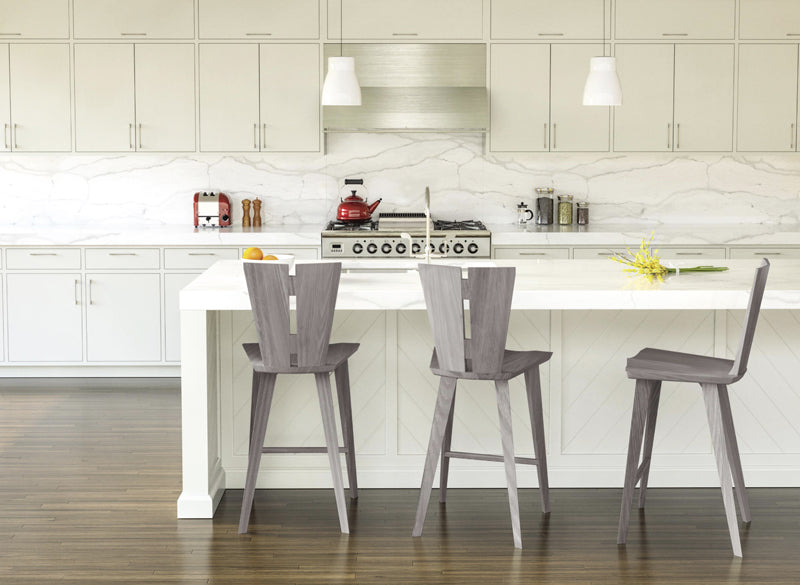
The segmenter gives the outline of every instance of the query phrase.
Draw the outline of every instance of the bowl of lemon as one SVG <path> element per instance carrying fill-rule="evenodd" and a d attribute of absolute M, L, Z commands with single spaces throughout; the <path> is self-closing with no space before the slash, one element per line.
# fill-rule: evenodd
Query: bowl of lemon
<path fill-rule="evenodd" d="M 294 255 L 284 254 L 276 254 L 266 253 L 257 247 L 247 247 L 242 254 L 242 260 L 246 262 L 271 262 L 284 263 L 288 264 L 291 270 L 294 263 Z"/>

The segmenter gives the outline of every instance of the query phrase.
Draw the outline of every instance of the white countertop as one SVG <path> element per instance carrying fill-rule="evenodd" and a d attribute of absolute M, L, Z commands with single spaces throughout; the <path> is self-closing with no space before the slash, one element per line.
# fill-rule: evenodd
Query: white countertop
<path fill-rule="evenodd" d="M 730 271 L 715 273 L 691 273 L 670 276 L 662 283 L 657 281 L 652 284 L 642 277 L 629 277 L 619 264 L 604 260 L 516 260 L 475 262 L 470 264 L 517 266 L 517 272 L 512 309 L 552 310 L 699 309 L 745 309 L 758 260 L 723 260 L 716 264 L 730 267 Z M 425 306 L 419 278 L 410 261 L 382 261 L 357 260 L 343 262 L 343 269 L 365 269 L 369 272 L 343 272 L 336 309 L 349 310 L 423 310 Z M 181 310 L 249 310 L 250 306 L 241 261 L 225 260 L 216 263 L 180 292 L 180 306 Z M 800 260 L 775 260 L 772 265 L 762 306 L 766 309 L 800 309 Z M 386 267 L 396 268 L 397 272 L 379 272 Z M 677 266 L 695 266 L 688 261 Z"/>

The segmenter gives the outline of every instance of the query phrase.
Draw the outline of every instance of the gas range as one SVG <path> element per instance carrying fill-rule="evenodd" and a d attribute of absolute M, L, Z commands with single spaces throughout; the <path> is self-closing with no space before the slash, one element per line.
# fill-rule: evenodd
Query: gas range
<path fill-rule="evenodd" d="M 377 221 L 370 221 L 358 224 L 330 221 L 321 234 L 323 258 L 407 258 L 412 254 L 424 253 L 426 234 L 425 213 L 382 213 Z M 476 220 L 456 221 L 432 220 L 430 234 L 431 252 L 452 257 L 487 258 L 491 257 L 491 233 L 482 222 Z"/>

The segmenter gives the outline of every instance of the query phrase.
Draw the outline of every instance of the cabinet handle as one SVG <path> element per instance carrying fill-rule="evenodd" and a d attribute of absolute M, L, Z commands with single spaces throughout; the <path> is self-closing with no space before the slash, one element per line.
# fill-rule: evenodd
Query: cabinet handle
<path fill-rule="evenodd" d="M 142 149 L 142 125 L 140 122 L 138 125 L 138 149 Z"/>
<path fill-rule="evenodd" d="M 676 148 L 680 150 L 680 130 L 681 126 L 678 122 L 676 129 L 677 134 L 676 137 Z"/>
<path fill-rule="evenodd" d="M 800 36 L 800 33 L 786 33 L 786 37 L 787 36 L 791 37 Z"/>
<path fill-rule="evenodd" d="M 394 36 L 418 36 L 418 33 L 414 32 L 408 32 L 404 33 L 400 32 L 401 33 L 395 32 L 391 34 Z"/>
<path fill-rule="evenodd" d="M 793 122 L 790 127 L 790 148 L 793 149 L 796 147 L 795 138 L 795 125 Z"/>
<path fill-rule="evenodd" d="M 129 147 L 132 151 L 134 149 L 133 138 L 133 124 L 129 124 Z"/>
<path fill-rule="evenodd" d="M 266 143 L 266 130 L 267 126 L 266 123 L 263 123 L 262 128 L 262 148 L 264 148 Z"/>
<path fill-rule="evenodd" d="M 74 282 L 74 297 L 75 305 L 79 305 L 78 290 L 79 284 L 79 280 L 76 279 Z"/>
<path fill-rule="evenodd" d="M 557 149 L 557 125 L 555 122 L 553 125 L 552 135 L 553 141 L 553 149 Z"/>
<path fill-rule="evenodd" d="M 612 252 L 598 252 L 597 251 L 596 256 L 600 256 L 607 257 L 612 256 L 615 254 Z"/>
<path fill-rule="evenodd" d="M 31 252 L 33 253 L 29 253 L 29 256 L 56 256 L 59 254 L 55 253 L 35 253 Z"/>
<path fill-rule="evenodd" d="M 88 282 L 88 297 L 89 305 L 94 305 L 94 300 L 93 302 L 92 294 L 93 280 L 90 279 Z"/>
<path fill-rule="evenodd" d="M 662 36 L 668 37 L 669 36 L 688 36 L 688 33 L 662 33 Z"/>
<path fill-rule="evenodd" d="M 216 254 L 212 252 L 208 253 L 202 253 L 190 252 L 189 251 L 188 256 L 215 256 Z"/>
<path fill-rule="evenodd" d="M 547 134 L 547 130 L 548 124 L 545 122 L 543 125 L 543 146 L 546 151 L 548 146 Z"/>
<path fill-rule="evenodd" d="M 271 36 L 272 34 L 273 33 L 267 32 L 248 32 L 247 31 L 246 36 Z"/>
<path fill-rule="evenodd" d="M 123 32 L 122 31 L 121 36 L 147 36 L 147 32 Z"/>
<path fill-rule="evenodd" d="M 667 123 L 667 148 L 670 149 L 671 147 L 671 123 Z"/>
<path fill-rule="evenodd" d="M 9 149 L 8 135 L 9 125 L 10 124 L 6 123 L 4 125 L 4 147 L 5 149 Z"/>
<path fill-rule="evenodd" d="M 783 254 L 780 252 L 771 251 L 769 252 L 754 252 L 753 255 L 756 256 L 779 256 Z"/>
<path fill-rule="evenodd" d="M 132 252 L 128 252 L 124 253 L 120 252 L 111 252 L 107 255 L 112 256 L 136 256 L 137 254 Z"/>
<path fill-rule="evenodd" d="M 0 36 L 22 36 L 22 33 L 18 32 L 0 32 Z"/>
<path fill-rule="evenodd" d="M 17 143 L 18 131 L 18 124 L 14 123 L 13 126 L 13 147 L 15 150 L 19 148 Z"/>
<path fill-rule="evenodd" d="M 545 252 L 519 252 L 518 255 L 521 256 L 546 256 L 549 255 Z"/>
<path fill-rule="evenodd" d="M 253 126 L 254 130 L 254 150 L 258 150 L 258 124 L 256 123 L 255 122 Z"/>
<path fill-rule="evenodd" d="M 560 33 L 537 33 L 539 37 L 540 36 L 564 36 L 564 33 L 558 32 Z"/>
<path fill-rule="evenodd" d="M 676 252 L 675 254 L 678 256 L 699 256 L 703 255 L 703 252 Z"/>

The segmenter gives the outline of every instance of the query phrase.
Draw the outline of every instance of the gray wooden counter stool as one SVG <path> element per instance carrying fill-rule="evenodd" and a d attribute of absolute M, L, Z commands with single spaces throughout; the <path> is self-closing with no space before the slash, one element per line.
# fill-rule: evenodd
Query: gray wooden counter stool
<path fill-rule="evenodd" d="M 731 410 L 727 386 L 741 379 L 745 373 L 770 265 L 767 259 L 763 259 L 755 274 L 738 351 L 735 360 L 646 348 L 627 361 L 627 377 L 636 380 L 626 471 L 618 530 L 618 545 L 626 542 L 634 490 L 640 479 L 639 508 L 644 508 L 653 446 L 661 383 L 667 381 L 698 383 L 702 389 L 721 486 L 723 500 L 734 556 L 742 556 L 731 478 L 732 472 L 742 521 L 748 524 L 751 520 L 749 506 Z M 640 462 L 643 434 L 644 444 Z"/>
<path fill-rule="evenodd" d="M 504 462 L 505 468 L 514 543 L 517 548 L 522 548 L 515 463 L 536 464 L 543 512 L 549 512 L 549 492 L 539 372 L 539 366 L 549 360 L 553 353 L 540 351 L 511 351 L 505 349 L 515 276 L 515 267 L 470 267 L 467 280 L 462 280 L 461 267 L 422 264 L 418 266 L 435 345 L 430 366 L 433 373 L 441 377 L 424 470 L 413 535 L 421 537 L 437 463 L 441 457 L 440 502 L 445 503 L 450 458 L 457 458 Z M 451 442 L 457 379 L 490 380 L 495 382 L 503 456 L 451 451 Z M 515 457 L 514 453 L 508 380 L 524 373 L 534 442 L 535 458 Z M 468 299 L 471 339 L 465 339 L 464 303 Z"/>
<path fill-rule="evenodd" d="M 290 276 L 288 264 L 267 262 L 245 263 L 244 270 L 259 342 L 244 344 L 244 349 L 253 367 L 253 378 L 248 466 L 238 533 L 247 533 L 259 467 L 262 453 L 328 453 L 341 532 L 349 532 L 340 458 L 340 452 L 345 452 L 351 497 L 357 499 L 357 486 L 352 417 L 349 382 L 348 359 L 359 347 L 358 343 L 329 343 L 341 270 L 341 263 L 298 264 L 295 276 Z M 263 447 L 277 374 L 314 374 L 327 447 Z M 335 375 L 344 447 L 339 448 L 330 380 L 331 371 Z M 290 296 L 296 296 L 297 334 L 290 334 Z"/>

